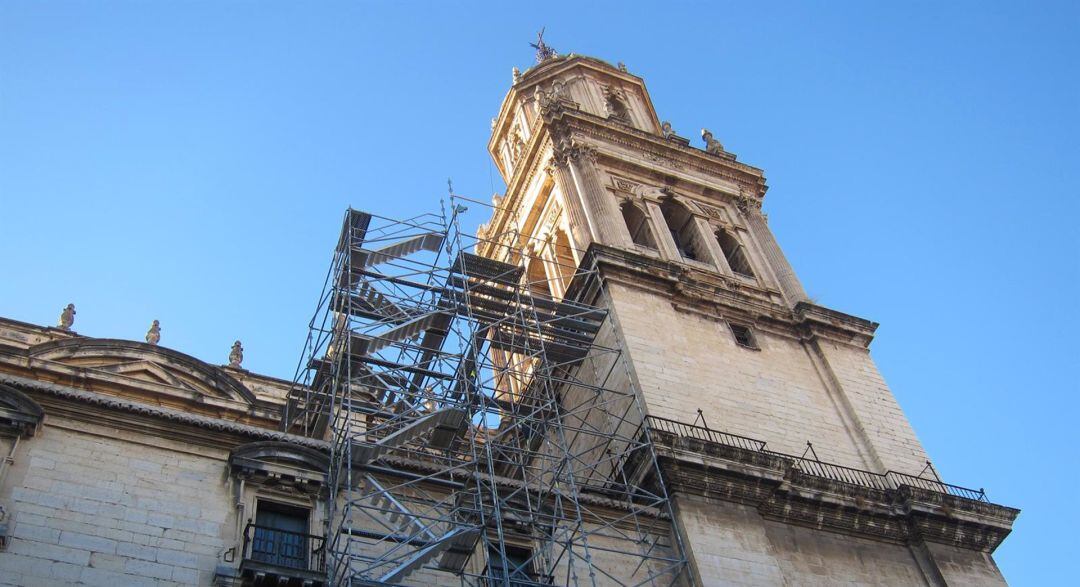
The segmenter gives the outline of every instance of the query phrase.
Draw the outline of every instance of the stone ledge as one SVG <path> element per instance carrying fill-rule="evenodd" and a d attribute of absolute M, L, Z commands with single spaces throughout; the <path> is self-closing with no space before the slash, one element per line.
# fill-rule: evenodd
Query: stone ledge
<path fill-rule="evenodd" d="M 790 524 L 897 543 L 931 541 L 991 554 L 1010 532 L 1019 510 L 999 505 L 905 485 L 886 489 L 869 487 L 808 474 L 793 467 L 793 462 L 780 456 L 690 438 L 655 434 L 657 459 L 668 490 L 672 494 L 684 493 L 754 506 L 763 517 Z"/>

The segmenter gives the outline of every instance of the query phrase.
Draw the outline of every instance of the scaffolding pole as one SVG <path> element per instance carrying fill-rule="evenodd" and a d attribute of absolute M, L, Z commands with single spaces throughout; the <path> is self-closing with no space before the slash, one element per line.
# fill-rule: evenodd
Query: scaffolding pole
<path fill-rule="evenodd" d="M 589 585 L 693 585 L 655 453 L 643 423 L 645 414 L 602 298 L 595 287 L 596 270 L 577 265 L 582 255 L 562 243 L 530 242 L 511 221 L 508 233 L 478 237 L 461 231 L 462 199 L 451 194 L 449 210 L 400 221 L 348 209 L 282 420 L 283 430 L 328 440 L 331 450 L 326 501 L 326 572 L 330 585 L 459 584 L 473 586 Z"/>

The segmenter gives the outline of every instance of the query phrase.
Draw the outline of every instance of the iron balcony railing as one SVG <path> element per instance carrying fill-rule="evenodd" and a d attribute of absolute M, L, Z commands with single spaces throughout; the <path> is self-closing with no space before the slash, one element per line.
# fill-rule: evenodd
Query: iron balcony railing
<path fill-rule="evenodd" d="M 984 489 L 972 489 L 946 483 L 936 480 L 890 471 L 885 476 L 898 486 L 908 486 L 978 501 L 988 502 Z"/>
<path fill-rule="evenodd" d="M 766 443 L 761 441 L 737 435 L 714 430 L 704 427 L 655 416 L 646 416 L 646 421 L 649 427 L 653 430 L 677 436 L 696 439 L 758 452 L 764 451 Z"/>
<path fill-rule="evenodd" d="M 661 438 L 665 435 L 695 439 L 751 451 L 766 453 L 783 459 L 789 463 L 789 467 L 807 475 L 880 490 L 890 490 L 906 486 L 976 501 L 989 502 L 983 489 L 976 490 L 942 482 L 935 475 L 934 479 L 892 471 L 882 474 L 826 462 L 805 456 L 795 456 L 766 449 L 766 442 L 697 425 L 655 416 L 646 416 L 645 424 Z"/>
<path fill-rule="evenodd" d="M 259 525 L 249 521 L 244 532 L 243 557 L 245 559 L 288 569 L 317 572 L 323 572 L 325 563 L 324 537 Z"/>

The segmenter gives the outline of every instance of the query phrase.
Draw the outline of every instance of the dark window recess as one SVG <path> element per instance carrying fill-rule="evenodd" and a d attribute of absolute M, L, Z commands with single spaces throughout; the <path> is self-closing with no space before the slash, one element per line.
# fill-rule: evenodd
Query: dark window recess
<path fill-rule="evenodd" d="M 674 200 L 670 199 L 661 204 L 661 210 L 668 228 L 677 250 L 682 257 L 689 260 L 699 261 L 696 231 L 693 227 L 695 219 L 693 215 L 686 207 Z"/>
<path fill-rule="evenodd" d="M 734 273 L 750 277 L 754 277 L 754 273 L 752 269 L 743 246 L 736 238 L 723 229 L 719 229 L 715 234 L 718 243 L 730 267 Z"/>
<path fill-rule="evenodd" d="M 490 545 L 488 553 L 488 574 L 489 580 L 488 584 L 492 587 L 524 587 L 538 584 L 538 578 L 533 568 L 532 561 L 533 553 L 529 548 L 505 545 L 505 557 L 503 557 L 497 545 Z M 507 576 L 510 582 L 505 581 Z"/>
<path fill-rule="evenodd" d="M 251 550 L 251 559 L 261 562 L 294 569 L 307 569 L 309 560 L 308 527 L 309 510 L 268 501 L 258 501 L 256 519 Z"/>
<path fill-rule="evenodd" d="M 741 346 L 755 350 L 759 349 L 752 331 L 749 327 L 735 324 L 729 324 L 730 328 L 737 343 Z"/>

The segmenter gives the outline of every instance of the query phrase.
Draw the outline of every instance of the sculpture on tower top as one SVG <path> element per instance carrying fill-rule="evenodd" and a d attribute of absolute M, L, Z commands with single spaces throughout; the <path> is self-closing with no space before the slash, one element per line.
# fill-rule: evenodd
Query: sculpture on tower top
<path fill-rule="evenodd" d="M 718 140 L 714 139 L 713 135 L 709 130 L 702 128 L 701 135 L 703 140 L 706 144 L 706 152 L 719 155 L 725 152 L 722 144 Z"/>
<path fill-rule="evenodd" d="M 233 343 L 229 356 L 229 367 L 240 369 L 243 359 L 243 349 L 241 341 L 238 340 Z"/>
<path fill-rule="evenodd" d="M 536 60 L 538 64 L 548 59 L 558 56 L 558 53 L 544 42 L 543 37 L 546 27 L 545 27 L 538 33 L 537 42 L 535 43 L 530 43 L 530 46 L 536 49 Z"/>
<path fill-rule="evenodd" d="M 58 324 L 58 328 L 66 331 L 70 331 L 73 324 L 76 313 L 75 307 L 73 303 L 69 303 L 63 310 L 60 316 Z"/>
<path fill-rule="evenodd" d="M 157 345 L 161 337 L 161 330 L 159 320 L 155 319 L 152 324 L 146 335 L 146 342 L 152 345 Z"/>

